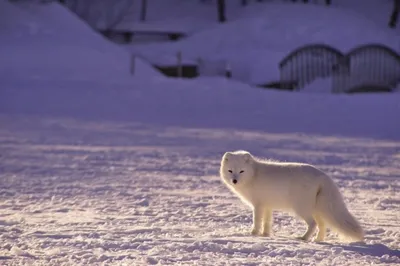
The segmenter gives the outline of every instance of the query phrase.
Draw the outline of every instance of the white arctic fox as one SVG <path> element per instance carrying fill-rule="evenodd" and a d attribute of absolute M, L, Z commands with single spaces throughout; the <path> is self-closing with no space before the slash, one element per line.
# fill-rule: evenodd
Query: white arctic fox
<path fill-rule="evenodd" d="M 303 219 L 308 224 L 308 229 L 300 239 L 310 240 L 318 226 L 319 231 L 316 240 L 320 242 L 324 240 L 327 226 L 336 230 L 344 236 L 357 241 L 362 241 L 364 237 L 363 230 L 357 221 L 348 211 L 339 190 L 331 178 L 323 172 L 311 165 L 298 163 L 289 163 L 258 160 L 247 151 L 238 151 L 234 152 L 226 152 L 221 161 L 220 174 L 224 183 L 246 203 L 253 209 L 253 227 L 251 233 L 254 235 L 259 234 L 265 236 L 271 236 L 272 210 L 284 210 L 293 212 Z"/>

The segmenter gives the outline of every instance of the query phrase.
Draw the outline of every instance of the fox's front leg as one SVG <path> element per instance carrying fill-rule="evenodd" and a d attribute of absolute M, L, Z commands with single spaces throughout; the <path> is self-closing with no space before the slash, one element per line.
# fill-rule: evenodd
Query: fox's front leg
<path fill-rule="evenodd" d="M 264 209 L 260 206 L 255 205 L 253 208 L 253 224 L 251 233 L 252 235 L 256 235 L 260 233 L 261 231 L 262 221 L 263 219 Z"/>
<path fill-rule="evenodd" d="M 272 213 L 272 211 L 273 210 L 265 208 L 263 212 L 263 229 L 261 233 L 264 236 L 271 236 L 272 228 L 272 222 L 273 218 Z"/>

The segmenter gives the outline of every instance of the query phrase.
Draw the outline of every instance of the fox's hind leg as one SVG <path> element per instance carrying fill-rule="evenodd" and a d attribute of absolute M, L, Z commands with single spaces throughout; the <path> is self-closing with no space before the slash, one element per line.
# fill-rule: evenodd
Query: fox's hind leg
<path fill-rule="evenodd" d="M 317 224 L 312 215 L 312 214 L 307 211 L 296 211 L 297 215 L 299 215 L 307 224 L 308 228 L 304 235 L 301 237 L 299 237 L 299 239 L 307 241 L 309 241 L 312 236 L 315 232 L 317 227 Z"/>
<path fill-rule="evenodd" d="M 315 233 L 317 225 L 315 221 L 312 217 L 312 216 L 304 219 L 308 226 L 308 228 L 304 235 L 299 239 L 301 239 L 307 241 L 309 241 L 312 235 Z"/>
<path fill-rule="evenodd" d="M 326 226 L 324 220 L 318 215 L 314 215 L 314 218 L 317 224 L 318 228 L 318 234 L 316 240 L 317 241 L 319 242 L 324 241 L 326 234 Z"/>

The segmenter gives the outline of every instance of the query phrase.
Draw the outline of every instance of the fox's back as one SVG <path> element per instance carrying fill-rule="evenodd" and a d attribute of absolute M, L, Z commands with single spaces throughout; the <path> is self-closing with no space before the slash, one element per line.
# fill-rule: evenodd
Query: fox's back
<path fill-rule="evenodd" d="M 299 163 L 281 162 L 257 161 L 255 165 L 256 169 L 256 178 L 264 179 L 268 182 L 299 182 L 314 181 L 322 179 L 326 176 L 324 172 L 313 166 L 309 164 Z"/>
<path fill-rule="evenodd" d="M 242 191 L 247 193 L 249 197 L 253 198 L 253 201 L 259 201 L 277 208 L 285 209 L 302 202 L 302 200 L 313 200 L 320 186 L 326 177 L 326 176 L 323 172 L 311 165 L 299 163 L 261 162 L 255 164 L 256 169 L 255 172 L 256 174 L 253 180 L 253 183 L 249 185 L 248 191 Z"/>

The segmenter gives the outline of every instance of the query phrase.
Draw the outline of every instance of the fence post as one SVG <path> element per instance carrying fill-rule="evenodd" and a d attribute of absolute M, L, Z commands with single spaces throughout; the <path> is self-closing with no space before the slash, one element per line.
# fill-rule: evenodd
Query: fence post
<path fill-rule="evenodd" d="M 225 0 L 217 0 L 217 4 L 218 18 L 218 22 L 222 23 L 226 21 L 226 14 L 225 16 L 226 11 L 226 7 Z"/>
<path fill-rule="evenodd" d="M 178 77 L 182 77 L 183 73 L 182 64 L 182 52 L 180 51 L 178 51 L 177 56 L 177 75 Z"/>
<path fill-rule="evenodd" d="M 400 8 L 400 0 L 393 0 L 393 7 L 389 20 L 389 27 L 391 28 L 395 28 L 397 24 Z"/>
<path fill-rule="evenodd" d="M 141 3 L 140 17 L 140 21 L 144 21 L 146 20 L 147 12 L 147 0 L 142 0 Z"/>
<path fill-rule="evenodd" d="M 231 67 L 228 61 L 227 60 L 225 67 L 225 77 L 229 79 L 233 76 L 232 75 Z"/>
<path fill-rule="evenodd" d="M 334 67 L 334 70 L 332 74 L 332 92 L 335 93 L 342 93 L 346 91 L 351 84 L 351 65 L 350 58 L 346 56 L 344 56 L 341 60 L 340 59 Z"/>

